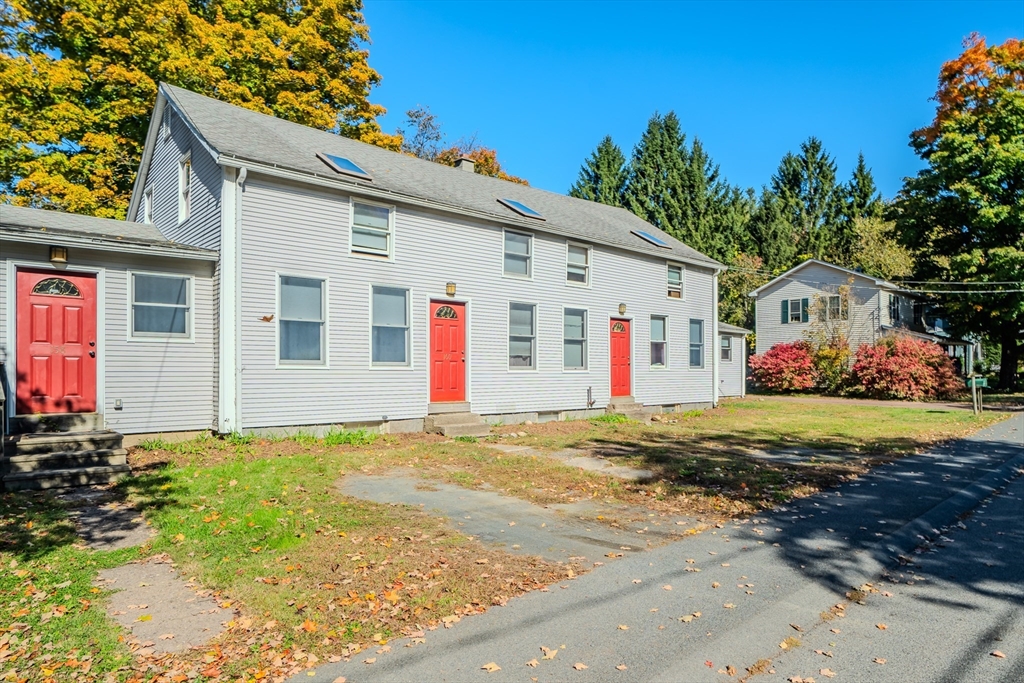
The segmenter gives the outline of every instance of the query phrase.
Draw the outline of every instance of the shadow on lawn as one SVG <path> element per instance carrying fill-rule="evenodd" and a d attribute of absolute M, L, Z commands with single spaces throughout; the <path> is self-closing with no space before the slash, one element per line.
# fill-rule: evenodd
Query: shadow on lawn
<path fill-rule="evenodd" d="M 68 517 L 64 504 L 49 493 L 37 492 L 12 492 L 0 494 L 0 552 L 9 553 L 20 562 L 31 561 L 63 547 L 79 541 L 75 525 Z"/>

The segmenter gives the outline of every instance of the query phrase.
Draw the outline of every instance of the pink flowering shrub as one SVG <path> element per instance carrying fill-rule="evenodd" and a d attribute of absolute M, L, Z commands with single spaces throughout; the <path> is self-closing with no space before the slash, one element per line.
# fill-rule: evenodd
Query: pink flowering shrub
<path fill-rule="evenodd" d="M 760 385 L 769 390 L 778 392 L 807 390 L 815 387 L 816 373 L 812 346 L 805 340 L 791 343 L 782 343 L 774 345 L 765 353 L 751 356 L 748 363 L 753 379 Z"/>
<path fill-rule="evenodd" d="M 866 394 L 875 398 L 912 400 L 956 398 L 965 391 L 963 383 L 957 375 L 951 358 L 944 353 L 941 347 L 934 343 L 905 336 L 898 335 L 884 338 L 871 345 L 864 344 L 858 349 L 852 371 L 854 383 L 862 386 Z"/>

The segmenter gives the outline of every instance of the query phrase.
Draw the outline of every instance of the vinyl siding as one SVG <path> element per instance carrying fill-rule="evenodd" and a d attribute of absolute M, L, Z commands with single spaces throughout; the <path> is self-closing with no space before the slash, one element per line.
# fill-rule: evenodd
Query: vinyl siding
<path fill-rule="evenodd" d="M 348 256 L 350 198 L 330 191 L 284 183 L 250 173 L 242 200 L 241 270 L 242 274 L 241 332 L 242 424 L 246 428 L 423 417 L 429 401 L 427 324 L 429 299 L 445 299 L 445 282 L 457 283 L 457 300 L 467 301 L 467 396 L 474 412 L 485 414 L 586 409 L 588 386 L 598 408 L 609 403 L 609 321 L 623 302 L 632 321 L 634 398 L 649 405 L 712 401 L 712 270 L 687 267 L 685 301 L 666 297 L 666 260 L 594 246 L 592 253 L 590 289 L 565 284 L 566 239 L 535 233 L 533 280 L 502 277 L 503 243 L 501 226 L 472 222 L 411 207 L 396 207 L 394 261 L 388 262 Z M 263 322 L 264 316 L 276 315 L 276 276 L 280 273 L 328 279 L 328 367 L 298 369 L 276 366 L 277 321 Z M 411 289 L 412 366 L 398 369 L 370 368 L 370 284 Z M 538 370 L 510 371 L 507 366 L 507 313 L 510 300 L 538 304 Z M 563 306 L 588 309 L 589 368 L 585 371 L 562 371 L 562 324 Z M 661 370 L 649 368 L 649 319 L 652 314 L 669 316 L 669 368 Z M 688 367 L 688 319 L 701 318 L 705 325 L 705 365 L 701 370 Z"/>
<path fill-rule="evenodd" d="M 756 353 L 762 354 L 776 344 L 806 339 L 813 323 L 781 323 L 781 301 L 788 299 L 808 299 L 812 301 L 816 295 L 835 294 L 840 286 L 847 285 L 851 275 L 821 265 L 812 263 L 785 279 L 781 279 L 758 294 L 756 302 Z M 851 347 L 855 349 L 862 344 L 875 341 L 880 333 L 880 319 L 881 311 L 878 287 L 869 278 L 855 277 L 851 292 L 849 328 Z M 887 297 L 882 304 L 887 305 Z"/>
<path fill-rule="evenodd" d="M 719 370 L 720 397 L 738 397 L 742 395 L 745 382 L 745 338 L 740 335 L 720 335 L 724 336 L 730 336 L 732 340 L 732 361 L 721 360 Z M 720 354 L 721 348 L 720 344 L 715 350 Z"/>
<path fill-rule="evenodd" d="M 171 107 L 167 105 L 164 109 L 164 118 L 153 151 L 142 197 L 151 188 L 153 197 L 153 224 L 167 238 L 176 242 L 209 249 L 218 249 L 220 241 L 220 194 L 222 179 L 222 171 L 215 161 Z M 182 158 L 190 153 L 192 163 L 191 208 L 190 217 L 182 222 L 178 222 L 179 165 Z M 140 203 L 135 221 L 144 221 L 144 199 Z M 164 125 L 170 125 L 170 138 L 165 137 Z"/>
<path fill-rule="evenodd" d="M 102 407 L 107 427 L 125 433 L 163 432 L 208 429 L 213 425 L 213 362 L 214 352 L 213 263 L 179 259 L 166 259 L 75 249 L 68 270 L 73 272 L 75 267 L 104 269 L 105 295 L 103 338 L 98 346 L 104 371 L 104 403 Z M 149 272 L 194 275 L 193 319 L 194 342 L 128 341 L 128 269 Z M 0 242 L 4 259 L 0 260 L 0 360 L 14 364 L 15 350 L 7 348 L 12 292 L 7 292 L 11 260 L 47 264 L 46 246 Z M 123 410 L 114 411 L 115 399 L 123 400 Z"/>

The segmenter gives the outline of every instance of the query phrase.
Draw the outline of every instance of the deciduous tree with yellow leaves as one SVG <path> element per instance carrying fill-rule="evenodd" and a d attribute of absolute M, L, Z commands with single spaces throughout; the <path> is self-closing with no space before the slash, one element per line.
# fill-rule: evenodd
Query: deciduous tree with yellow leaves
<path fill-rule="evenodd" d="M 164 81 L 257 111 L 397 150 L 402 138 L 383 133 L 375 120 L 385 109 L 369 102 L 370 90 L 381 78 L 368 64 L 368 28 L 363 19 L 361 0 L 3 0 L 0 4 L 0 201 L 114 218 L 124 217 L 159 81 Z"/>

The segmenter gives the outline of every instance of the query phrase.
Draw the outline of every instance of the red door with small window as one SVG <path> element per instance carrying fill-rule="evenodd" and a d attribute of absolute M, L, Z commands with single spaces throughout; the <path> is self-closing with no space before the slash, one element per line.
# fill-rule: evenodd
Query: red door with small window
<path fill-rule="evenodd" d="M 630 321 L 623 319 L 611 319 L 610 355 L 611 367 L 611 397 L 631 396 L 631 355 L 630 332 Z"/>
<path fill-rule="evenodd" d="M 52 271 L 18 270 L 16 302 L 17 310 L 16 411 L 21 414 L 94 412 L 96 408 L 96 305 L 97 283 L 95 275 Z"/>
<path fill-rule="evenodd" d="M 431 369 L 430 384 L 430 402 L 450 402 L 465 401 L 465 377 L 466 373 L 465 344 L 465 303 L 440 302 L 430 301 L 430 337 L 431 341 L 430 356 Z"/>

